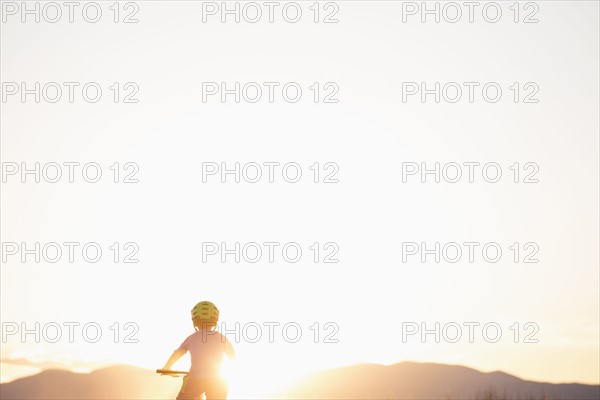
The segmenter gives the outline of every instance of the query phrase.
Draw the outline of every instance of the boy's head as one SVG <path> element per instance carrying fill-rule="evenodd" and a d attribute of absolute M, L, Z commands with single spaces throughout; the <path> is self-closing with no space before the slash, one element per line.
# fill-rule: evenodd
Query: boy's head
<path fill-rule="evenodd" d="M 197 330 L 214 330 L 217 324 L 219 316 L 219 311 L 215 305 L 211 302 L 207 301 L 201 301 L 194 306 L 191 311 L 191 315 L 194 327 Z"/>

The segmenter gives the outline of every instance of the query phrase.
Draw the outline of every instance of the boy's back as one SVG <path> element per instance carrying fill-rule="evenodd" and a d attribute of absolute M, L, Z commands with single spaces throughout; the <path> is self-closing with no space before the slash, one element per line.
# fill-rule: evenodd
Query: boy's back
<path fill-rule="evenodd" d="M 189 373 L 189 377 L 194 379 L 219 377 L 224 354 L 233 358 L 234 352 L 231 343 L 220 333 L 216 331 L 200 330 L 187 337 L 181 345 L 179 349 L 183 351 L 189 351 L 191 358 L 191 367 Z"/>

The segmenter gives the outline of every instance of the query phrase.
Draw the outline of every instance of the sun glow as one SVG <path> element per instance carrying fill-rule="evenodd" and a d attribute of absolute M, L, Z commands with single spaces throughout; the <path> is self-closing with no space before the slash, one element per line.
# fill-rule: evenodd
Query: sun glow
<path fill-rule="evenodd" d="M 237 360 L 231 361 L 226 360 L 223 366 L 222 373 L 230 388 L 230 398 L 265 398 L 275 394 L 296 383 L 307 373 L 300 368 L 292 368 L 291 365 L 284 366 L 265 363 L 261 364 L 254 361 L 250 362 Z"/>

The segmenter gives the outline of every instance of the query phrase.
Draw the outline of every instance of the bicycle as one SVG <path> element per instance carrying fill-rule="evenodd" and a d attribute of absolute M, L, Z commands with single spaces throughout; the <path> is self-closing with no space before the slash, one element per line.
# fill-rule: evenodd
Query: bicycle
<path fill-rule="evenodd" d="M 226 399 L 227 393 L 227 386 L 224 390 L 221 388 L 212 386 L 211 390 L 213 394 L 212 397 L 207 397 L 211 395 L 206 391 L 206 387 L 198 392 L 196 387 L 194 390 L 192 383 L 192 388 L 189 392 L 186 388 L 188 382 L 189 372 L 185 371 L 169 370 L 161 369 L 157 369 L 156 372 L 157 374 L 169 376 L 176 378 L 183 377 L 183 383 L 180 391 L 177 398 L 194 399 L 204 399 L 208 398 L 221 399 Z M 201 378 L 200 381 L 204 381 Z"/>

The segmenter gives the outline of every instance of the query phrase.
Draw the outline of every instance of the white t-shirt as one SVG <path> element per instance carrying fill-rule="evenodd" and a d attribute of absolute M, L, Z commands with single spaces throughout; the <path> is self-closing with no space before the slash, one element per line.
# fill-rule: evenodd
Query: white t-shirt
<path fill-rule="evenodd" d="M 178 349 L 189 351 L 191 356 L 191 367 L 189 373 L 189 378 L 208 378 L 219 377 L 224 354 L 233 358 L 234 352 L 231 343 L 227 340 L 225 336 L 216 331 L 199 330 L 187 337 Z"/>

